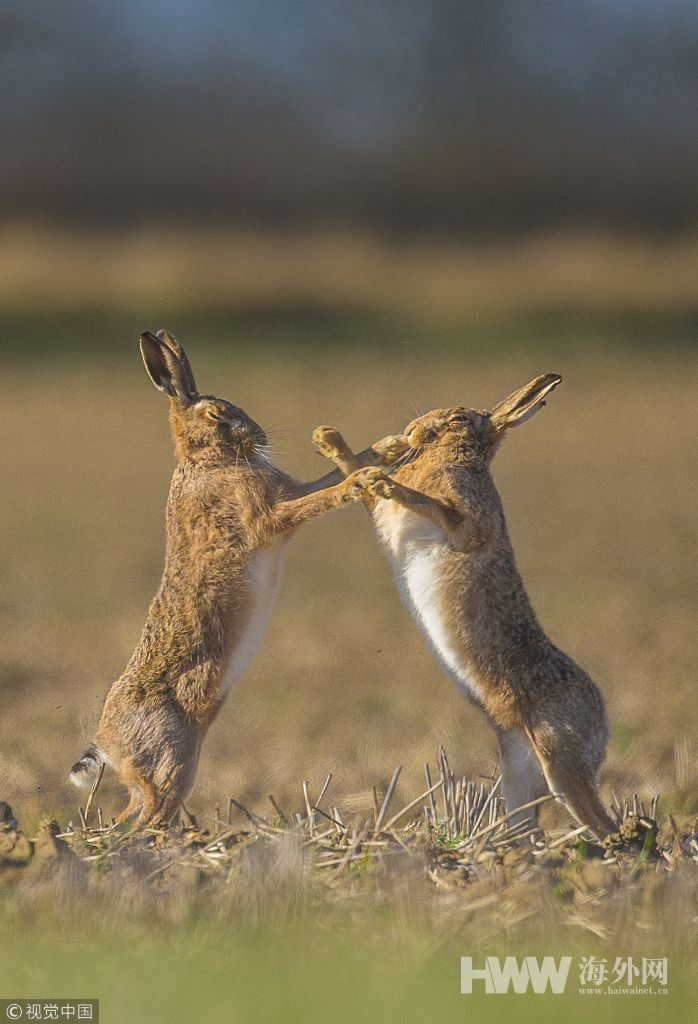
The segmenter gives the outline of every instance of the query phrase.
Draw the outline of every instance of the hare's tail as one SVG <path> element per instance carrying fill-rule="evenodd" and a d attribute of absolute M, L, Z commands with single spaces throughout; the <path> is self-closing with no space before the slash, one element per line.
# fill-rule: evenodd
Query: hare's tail
<path fill-rule="evenodd" d="M 73 765 L 68 776 L 68 781 L 81 788 L 87 788 L 91 783 L 94 775 L 102 765 L 108 763 L 108 757 L 92 743 L 81 756 Z"/>

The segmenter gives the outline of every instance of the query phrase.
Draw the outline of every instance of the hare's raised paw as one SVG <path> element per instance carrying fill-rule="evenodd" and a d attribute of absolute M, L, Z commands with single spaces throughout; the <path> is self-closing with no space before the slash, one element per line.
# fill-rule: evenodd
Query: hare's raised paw
<path fill-rule="evenodd" d="M 385 465 L 389 465 L 395 462 L 407 452 L 409 445 L 404 435 L 389 435 L 378 441 L 372 445 L 372 449 L 379 458 L 381 463 Z"/>
<path fill-rule="evenodd" d="M 328 426 L 319 426 L 313 431 L 312 440 L 320 454 L 331 460 L 337 459 L 347 446 L 342 436 L 335 428 Z"/>
<path fill-rule="evenodd" d="M 367 496 L 388 499 L 392 497 L 395 487 L 394 483 L 379 467 L 366 467 L 351 473 L 344 482 L 345 491 L 348 500 L 358 501 Z"/>

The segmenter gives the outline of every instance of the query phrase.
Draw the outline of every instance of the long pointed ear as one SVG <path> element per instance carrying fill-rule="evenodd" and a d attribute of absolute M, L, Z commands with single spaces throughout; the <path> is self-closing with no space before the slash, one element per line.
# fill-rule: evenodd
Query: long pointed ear
<path fill-rule="evenodd" d="M 155 387 L 184 406 L 191 404 L 198 395 L 192 370 L 186 354 L 174 337 L 162 329 L 155 336 L 150 332 L 143 332 L 140 337 L 140 349 L 145 367 Z"/>
<path fill-rule="evenodd" d="M 562 378 L 559 374 L 546 374 L 536 378 L 523 387 L 515 391 L 492 409 L 490 416 L 491 422 L 497 430 L 503 430 L 518 426 L 525 422 L 537 412 L 546 405 L 546 396 L 561 382 Z"/>

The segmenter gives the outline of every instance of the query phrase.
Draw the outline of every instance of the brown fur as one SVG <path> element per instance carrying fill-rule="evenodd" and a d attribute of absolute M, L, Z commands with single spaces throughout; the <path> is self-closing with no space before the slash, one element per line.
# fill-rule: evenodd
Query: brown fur
<path fill-rule="evenodd" d="M 256 612 L 253 567 L 258 552 L 271 551 L 272 575 L 280 570 L 281 550 L 297 526 L 331 509 L 362 498 L 363 489 L 336 470 L 316 482 L 302 484 L 270 463 L 265 451 L 267 440 L 263 430 L 244 412 L 230 403 L 198 393 L 187 357 L 174 337 L 163 331 L 141 335 L 141 349 L 146 368 L 156 387 L 169 395 L 171 427 L 178 459 L 167 500 L 165 565 L 160 587 L 150 606 L 142 635 L 125 671 L 109 690 L 97 731 L 97 749 L 91 747 L 74 766 L 71 779 L 78 784 L 103 760 L 113 766 L 132 797 L 121 817 L 143 824 L 156 817 L 170 819 L 193 785 L 202 742 L 226 695 L 221 686 L 240 649 L 245 630 Z M 380 452 L 370 449 L 360 455 L 358 463 L 380 461 Z"/>
<path fill-rule="evenodd" d="M 499 739 L 507 810 L 511 811 L 550 790 L 563 801 L 577 820 L 601 836 L 615 828 L 596 792 L 596 775 L 605 754 L 608 728 L 602 696 L 586 672 L 548 639 L 537 619 L 519 574 L 506 526 L 502 504 L 490 472 L 490 462 L 507 430 L 524 422 L 545 404 L 545 396 L 561 381 L 556 374 L 535 379 L 488 412 L 460 407 L 433 411 L 413 421 L 387 448 L 397 460 L 389 476 L 380 470 L 366 471 L 362 480 L 375 525 L 392 558 L 396 575 L 409 605 L 443 667 L 487 715 Z M 337 431 L 323 426 L 313 434 L 317 447 L 347 473 L 361 464 Z M 534 810 L 526 816 L 535 821 Z"/>

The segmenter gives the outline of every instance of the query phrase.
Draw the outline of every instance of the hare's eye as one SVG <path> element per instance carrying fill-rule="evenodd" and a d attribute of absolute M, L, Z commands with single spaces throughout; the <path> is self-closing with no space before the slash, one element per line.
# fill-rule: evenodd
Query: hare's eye
<path fill-rule="evenodd" d="M 223 422 L 223 417 L 218 414 L 212 409 L 206 409 L 206 416 L 211 419 L 218 422 Z"/>
<path fill-rule="evenodd" d="M 469 421 L 469 417 L 464 414 L 459 414 L 451 417 L 451 423 L 466 423 Z"/>

